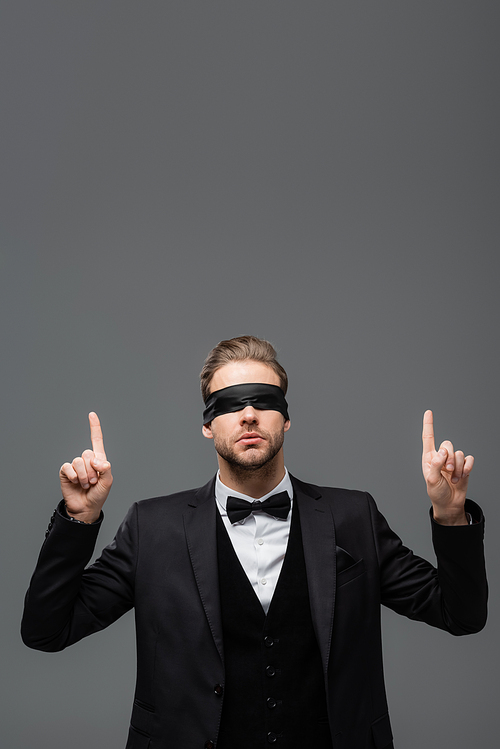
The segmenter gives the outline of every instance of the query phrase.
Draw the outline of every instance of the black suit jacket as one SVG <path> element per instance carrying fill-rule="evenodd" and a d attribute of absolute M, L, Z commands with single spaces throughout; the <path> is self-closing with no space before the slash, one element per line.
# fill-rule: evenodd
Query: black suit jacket
<path fill-rule="evenodd" d="M 214 479 L 202 488 L 134 503 L 113 541 L 92 566 L 84 569 L 92 555 L 100 523 L 88 526 L 72 522 L 56 511 L 26 597 L 21 634 L 27 646 L 55 652 L 108 625 L 134 606 L 137 637 L 137 682 L 127 749 L 154 749 L 161 746 L 192 749 L 215 746 L 224 696 L 224 653 L 219 600 L 215 522 Z M 458 635 L 478 632 L 485 624 L 487 591 L 483 551 L 483 518 L 479 506 L 467 499 L 467 508 L 477 522 L 474 526 L 446 527 L 431 521 L 438 568 L 413 554 L 392 531 L 368 493 L 308 485 L 292 477 L 296 508 L 300 516 L 312 616 L 323 663 L 333 749 L 380 749 L 393 746 L 383 679 L 380 621 L 380 605 Z"/>

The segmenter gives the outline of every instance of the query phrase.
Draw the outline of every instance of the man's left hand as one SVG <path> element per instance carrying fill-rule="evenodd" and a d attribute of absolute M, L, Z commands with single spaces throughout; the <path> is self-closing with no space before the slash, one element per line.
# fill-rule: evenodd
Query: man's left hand
<path fill-rule="evenodd" d="M 448 439 L 442 442 L 437 452 L 435 448 L 433 420 L 433 412 L 428 410 L 424 413 L 422 438 L 423 442 L 422 468 L 427 487 L 427 491 L 432 503 L 434 519 L 440 524 L 449 525 L 467 525 L 468 521 L 464 509 L 469 475 L 475 462 L 473 456 L 469 455 L 465 457 L 463 451 L 455 451 L 452 443 Z"/>

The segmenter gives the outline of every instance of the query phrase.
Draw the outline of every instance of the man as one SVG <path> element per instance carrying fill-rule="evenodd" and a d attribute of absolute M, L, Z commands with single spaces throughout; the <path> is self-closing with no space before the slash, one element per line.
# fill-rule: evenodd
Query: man
<path fill-rule="evenodd" d="M 474 460 L 445 441 L 435 450 L 432 412 L 424 415 L 422 467 L 432 505 L 432 533 L 439 568 L 414 555 L 389 528 L 370 495 L 363 492 L 319 487 L 301 482 L 288 474 L 284 464 L 283 442 L 290 425 L 286 400 L 287 378 L 270 343 L 248 336 L 220 342 L 207 358 L 200 377 L 205 405 L 203 434 L 214 441 L 219 467 L 218 475 L 202 488 L 135 503 L 115 537 L 94 565 L 84 569 L 92 555 L 112 479 L 97 414 L 89 414 L 92 448 L 60 468 L 63 501 L 54 513 L 26 599 L 22 633 L 27 646 L 54 652 L 110 624 L 134 606 L 137 632 L 137 683 L 127 749 L 170 747 L 182 749 L 254 749 L 274 744 L 285 749 L 380 749 L 393 746 L 383 681 L 380 624 L 380 603 L 400 613 L 460 635 L 479 631 L 485 624 L 487 590 L 484 565 L 482 511 L 465 495 Z"/>

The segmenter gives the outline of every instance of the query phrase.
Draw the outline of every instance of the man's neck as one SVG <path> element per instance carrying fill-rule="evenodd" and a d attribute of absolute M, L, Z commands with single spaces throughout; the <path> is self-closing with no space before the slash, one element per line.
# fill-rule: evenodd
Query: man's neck
<path fill-rule="evenodd" d="M 231 465 L 222 459 L 219 459 L 220 479 L 224 485 L 234 491 L 244 494 L 253 498 L 258 499 L 272 491 L 283 479 L 285 475 L 284 460 L 277 461 L 275 465 L 273 461 L 258 469 L 252 470 Z"/>

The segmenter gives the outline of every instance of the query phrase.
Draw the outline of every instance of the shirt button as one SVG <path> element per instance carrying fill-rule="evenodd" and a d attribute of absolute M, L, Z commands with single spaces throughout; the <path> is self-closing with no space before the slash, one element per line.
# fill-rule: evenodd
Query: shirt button
<path fill-rule="evenodd" d="M 274 644 L 274 640 L 273 638 L 269 636 L 265 636 L 264 639 L 264 643 L 266 647 L 272 647 Z"/>
<path fill-rule="evenodd" d="M 204 749 L 215 749 L 215 742 L 211 741 L 212 740 L 207 740 L 204 745 Z"/>
<path fill-rule="evenodd" d="M 268 743 L 275 743 L 277 740 L 277 736 L 275 733 L 271 732 L 270 731 L 267 735 L 267 739 Z"/>
<path fill-rule="evenodd" d="M 260 537 L 257 541 L 257 542 L 259 545 L 263 545 L 264 544 L 264 540 L 261 538 Z"/>
<path fill-rule="evenodd" d="M 277 706 L 277 702 L 276 699 L 269 697 L 266 701 L 269 709 L 273 709 Z"/>
<path fill-rule="evenodd" d="M 214 693 L 218 696 L 222 696 L 224 689 L 223 691 L 223 686 L 220 684 L 216 684 L 214 687 Z"/>
<path fill-rule="evenodd" d="M 266 585 L 267 584 L 267 580 L 266 578 L 262 578 L 261 581 L 260 581 L 262 585 Z"/>
<path fill-rule="evenodd" d="M 270 677 L 274 677 L 276 674 L 276 670 L 275 668 L 271 666 L 267 666 L 265 670 L 267 676 Z"/>

